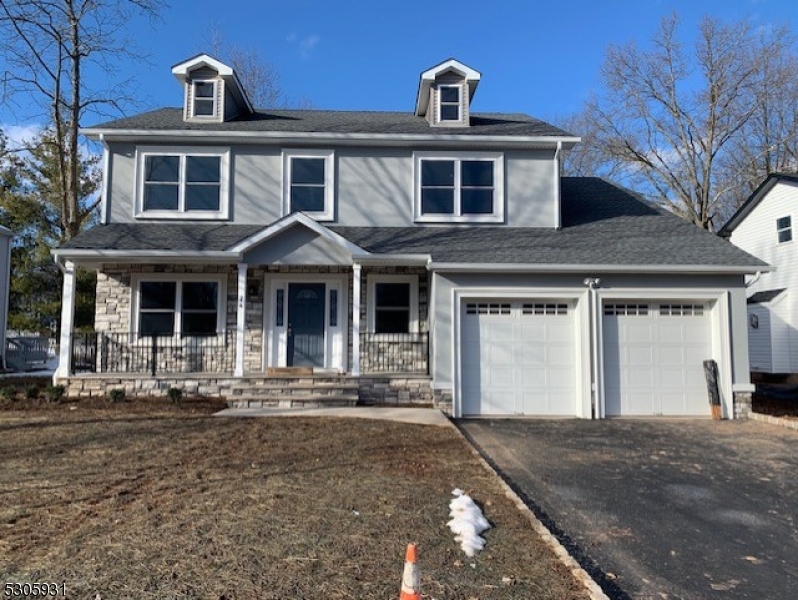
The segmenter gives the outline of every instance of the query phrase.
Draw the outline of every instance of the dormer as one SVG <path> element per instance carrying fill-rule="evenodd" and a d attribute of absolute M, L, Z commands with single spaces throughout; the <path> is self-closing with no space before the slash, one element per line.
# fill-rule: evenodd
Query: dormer
<path fill-rule="evenodd" d="M 454 59 L 449 59 L 427 70 L 421 74 L 415 109 L 415 115 L 424 117 L 433 127 L 468 127 L 470 123 L 470 105 L 481 77 L 479 72 Z"/>
<path fill-rule="evenodd" d="M 243 114 L 250 114 L 254 111 L 245 91 L 233 69 L 210 56 L 206 54 L 202 54 L 176 65 L 172 69 L 172 73 L 184 85 L 184 121 L 197 123 L 206 122 L 225 122 Z"/>

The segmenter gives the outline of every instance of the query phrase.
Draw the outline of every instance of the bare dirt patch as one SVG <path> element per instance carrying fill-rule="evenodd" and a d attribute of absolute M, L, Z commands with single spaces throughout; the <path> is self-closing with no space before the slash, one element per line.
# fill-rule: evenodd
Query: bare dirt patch
<path fill-rule="evenodd" d="M 798 386 L 791 384 L 757 384 L 757 388 L 752 399 L 752 407 L 755 412 L 788 419 L 798 419 Z"/>
<path fill-rule="evenodd" d="M 157 410 L 145 402 L 99 406 L 63 404 L 46 410 L 3 411 L 0 415 L 0 582 L 65 582 L 69 598 L 216 598 L 397 598 L 406 543 L 418 542 L 424 596 L 437 599 L 546 598 L 564 600 L 586 597 L 584 591 L 535 534 L 492 477 L 480 465 L 454 431 L 444 428 L 357 419 L 305 418 L 236 419 L 204 416 L 209 407 L 174 405 L 158 398 Z M 471 560 L 463 554 L 445 526 L 452 488 L 465 488 L 480 504 L 494 527 L 485 533 L 487 548 Z"/>

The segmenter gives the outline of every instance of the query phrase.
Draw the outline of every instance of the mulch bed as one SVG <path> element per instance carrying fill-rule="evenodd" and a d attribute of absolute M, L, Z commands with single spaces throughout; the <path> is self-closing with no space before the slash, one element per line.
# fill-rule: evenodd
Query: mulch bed
<path fill-rule="evenodd" d="M 754 412 L 789 419 L 798 419 L 798 386 L 794 385 L 766 384 L 757 384 L 755 393 L 752 400 L 752 407 Z"/>
<path fill-rule="evenodd" d="M 189 399 L 174 405 L 161 398 L 113 404 L 106 401 L 53 403 L 15 398 L 6 402 L 0 416 L 0 582 L 65 582 L 68 599 L 187 598 L 239 599 L 248 598 L 398 598 L 406 543 L 417 541 L 424 597 L 438 599 L 586 599 L 584 590 L 534 532 L 491 475 L 484 470 L 455 432 L 445 428 L 360 419 L 306 418 L 223 418 L 207 416 L 218 408 L 218 401 Z M 481 506 L 494 527 L 486 532 L 487 548 L 472 559 L 464 555 L 446 527 L 451 489 L 465 488 Z"/>

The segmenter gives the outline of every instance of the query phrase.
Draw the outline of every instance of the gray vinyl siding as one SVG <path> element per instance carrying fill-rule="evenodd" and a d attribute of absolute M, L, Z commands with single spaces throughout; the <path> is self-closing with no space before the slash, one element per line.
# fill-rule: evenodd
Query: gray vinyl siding
<path fill-rule="evenodd" d="M 415 193 L 413 151 L 409 149 L 340 148 L 335 151 L 335 215 L 334 224 L 346 226 L 375 226 L 396 227 L 413 225 Z M 282 148 L 277 146 L 249 145 L 231 146 L 230 159 L 230 210 L 229 221 L 238 224 L 270 224 L 283 216 Z M 553 152 L 542 151 L 514 151 L 505 153 L 505 221 L 508 226 L 554 227 L 555 221 Z M 133 222 L 136 194 L 136 145 L 111 143 L 109 150 L 109 193 L 107 211 L 109 222 Z"/>
<path fill-rule="evenodd" d="M 253 249 L 244 255 L 244 262 L 253 265 L 273 264 L 280 265 L 307 265 L 342 266 L 351 264 L 351 257 L 342 248 L 322 239 L 313 232 L 302 226 L 295 226 Z"/>
<path fill-rule="evenodd" d="M 773 372 L 772 366 L 771 325 L 770 312 L 766 305 L 758 304 L 748 304 L 749 324 L 748 336 L 749 340 L 749 357 L 750 367 L 752 371 L 769 373 Z M 758 320 L 758 327 L 755 328 L 750 325 L 750 317 L 755 315 Z"/>
<path fill-rule="evenodd" d="M 600 277 L 602 289 L 616 291 L 629 288 L 631 300 L 641 290 L 673 291 L 710 290 L 715 294 L 725 291 L 729 292 L 730 341 L 732 348 L 732 382 L 738 384 L 749 383 L 746 297 L 743 276 L 723 276 L 631 275 L 585 272 L 572 275 L 449 273 L 434 273 L 432 286 L 434 293 L 430 303 L 431 319 L 434 324 L 432 341 L 431 371 L 435 389 L 453 389 L 453 369 L 455 354 L 453 329 L 454 323 L 454 289 L 459 288 L 484 288 L 491 291 L 496 288 L 528 288 L 545 292 L 560 290 L 572 292 L 585 292 L 584 277 Z"/>

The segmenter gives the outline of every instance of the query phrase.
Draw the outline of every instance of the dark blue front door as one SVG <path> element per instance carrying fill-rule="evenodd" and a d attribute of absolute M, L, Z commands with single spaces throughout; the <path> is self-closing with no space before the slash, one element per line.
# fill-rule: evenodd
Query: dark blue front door
<path fill-rule="evenodd" d="M 287 366 L 302 366 L 323 367 L 325 350 L 324 329 L 325 285 L 317 283 L 293 283 L 288 285 L 288 321 Z"/>

